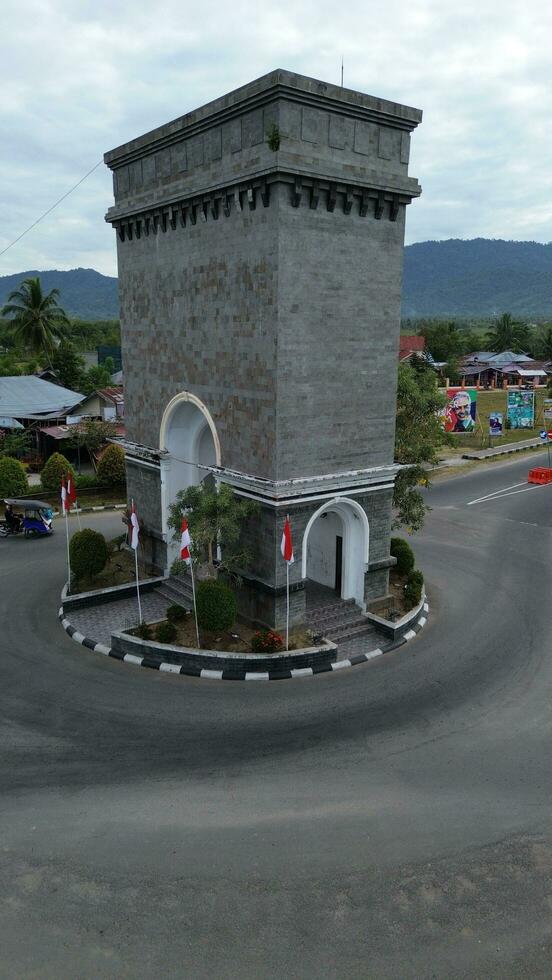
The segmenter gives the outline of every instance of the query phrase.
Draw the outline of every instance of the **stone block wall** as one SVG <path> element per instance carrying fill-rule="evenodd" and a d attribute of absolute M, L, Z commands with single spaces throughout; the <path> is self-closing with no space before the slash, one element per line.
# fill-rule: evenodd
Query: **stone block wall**
<path fill-rule="evenodd" d="M 251 212 L 233 212 L 230 217 L 123 242 L 119 241 L 118 250 L 123 360 L 126 364 L 140 364 L 140 371 L 125 370 L 125 404 L 128 439 L 158 449 L 163 412 L 171 397 L 188 390 L 200 398 L 213 416 L 221 444 L 224 466 L 267 477 L 272 476 L 276 429 L 277 261 L 276 208 L 261 208 Z"/>

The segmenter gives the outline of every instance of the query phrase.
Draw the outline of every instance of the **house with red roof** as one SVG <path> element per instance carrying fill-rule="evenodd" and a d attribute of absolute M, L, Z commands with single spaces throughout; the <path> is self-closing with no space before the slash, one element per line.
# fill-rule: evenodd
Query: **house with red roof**
<path fill-rule="evenodd" d="M 409 361 L 414 354 L 421 356 L 424 352 L 425 348 L 425 337 L 418 335 L 401 335 L 400 338 L 399 359 L 399 363 L 405 362 Z"/>

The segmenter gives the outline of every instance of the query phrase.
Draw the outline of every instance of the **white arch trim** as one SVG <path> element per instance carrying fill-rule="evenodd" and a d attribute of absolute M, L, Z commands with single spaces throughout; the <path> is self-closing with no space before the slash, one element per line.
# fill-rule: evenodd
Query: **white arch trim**
<path fill-rule="evenodd" d="M 364 575 L 367 569 L 369 560 L 369 522 L 365 512 L 358 502 L 353 499 L 342 497 L 336 497 L 325 502 L 309 519 L 302 540 L 302 578 L 307 579 L 308 536 L 315 521 L 326 511 L 335 511 L 342 518 L 344 534 L 344 556 L 342 594 L 343 598 L 354 598 L 360 605 L 364 605 Z"/>
<path fill-rule="evenodd" d="M 215 449 L 216 459 L 216 465 L 221 467 L 221 451 L 220 442 L 214 421 L 209 411 L 204 403 L 196 396 L 189 392 L 181 392 L 172 398 L 167 405 L 163 414 L 160 429 L 160 448 L 163 452 L 167 450 L 167 435 L 171 418 L 173 414 L 179 405 L 184 402 L 192 403 L 201 411 L 210 429 Z"/>

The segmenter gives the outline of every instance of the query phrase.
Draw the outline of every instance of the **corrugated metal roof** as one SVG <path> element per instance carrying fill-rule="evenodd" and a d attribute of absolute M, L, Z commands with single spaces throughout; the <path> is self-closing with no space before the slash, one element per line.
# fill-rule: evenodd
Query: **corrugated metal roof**
<path fill-rule="evenodd" d="M 95 393 L 115 403 L 124 403 L 124 394 L 122 386 L 113 386 L 99 389 Z"/>
<path fill-rule="evenodd" d="M 77 425 L 73 424 L 71 425 L 65 425 L 40 427 L 39 431 L 46 435 L 51 437 L 56 440 L 61 440 L 69 438 L 73 435 L 73 430 L 80 427 Z M 116 437 L 125 437 L 126 431 L 124 423 L 116 423 Z"/>
<path fill-rule="evenodd" d="M 64 415 L 68 410 L 83 400 L 83 395 L 47 381 L 33 375 L 27 376 L 0 377 L 0 415 L 10 416 L 17 419 L 24 418 L 35 418 L 45 416 L 53 417 Z"/>

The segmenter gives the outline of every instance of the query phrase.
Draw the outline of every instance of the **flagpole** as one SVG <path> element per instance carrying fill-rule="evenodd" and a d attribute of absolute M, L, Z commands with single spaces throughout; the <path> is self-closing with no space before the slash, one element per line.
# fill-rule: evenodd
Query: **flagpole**
<path fill-rule="evenodd" d="M 138 561 L 137 554 L 138 548 L 134 549 L 135 555 L 135 569 L 136 579 L 137 597 L 139 613 L 139 624 L 142 625 L 142 613 L 140 597 L 139 585 L 138 566 Z"/>
<path fill-rule="evenodd" d="M 198 623 L 197 614 L 196 602 L 195 583 L 193 567 L 193 561 L 192 556 L 190 551 L 190 568 L 192 584 L 193 599 L 194 609 L 194 616 L 195 620 L 197 641 L 198 649 L 200 649 L 200 643 Z"/>
<path fill-rule="evenodd" d="M 67 553 L 68 571 L 68 594 L 71 590 L 71 578 L 70 555 L 69 528 L 68 527 L 68 512 L 64 504 L 64 512 L 66 528 Z"/>
<path fill-rule="evenodd" d="M 139 625 L 142 625 L 142 613 L 140 595 L 139 586 L 138 563 L 138 559 L 137 555 L 138 549 L 138 541 L 136 541 L 136 547 L 133 548 L 135 555 L 135 572 L 136 580 L 137 598 L 139 614 Z M 136 516 L 134 510 L 134 500 L 135 499 L 131 498 L 131 514 L 135 514 L 133 515 Z M 131 526 L 134 528 L 134 525 Z"/>
<path fill-rule="evenodd" d="M 286 621 L 286 651 L 290 650 L 289 649 L 289 562 L 286 562 L 286 594 L 287 598 Z"/>

